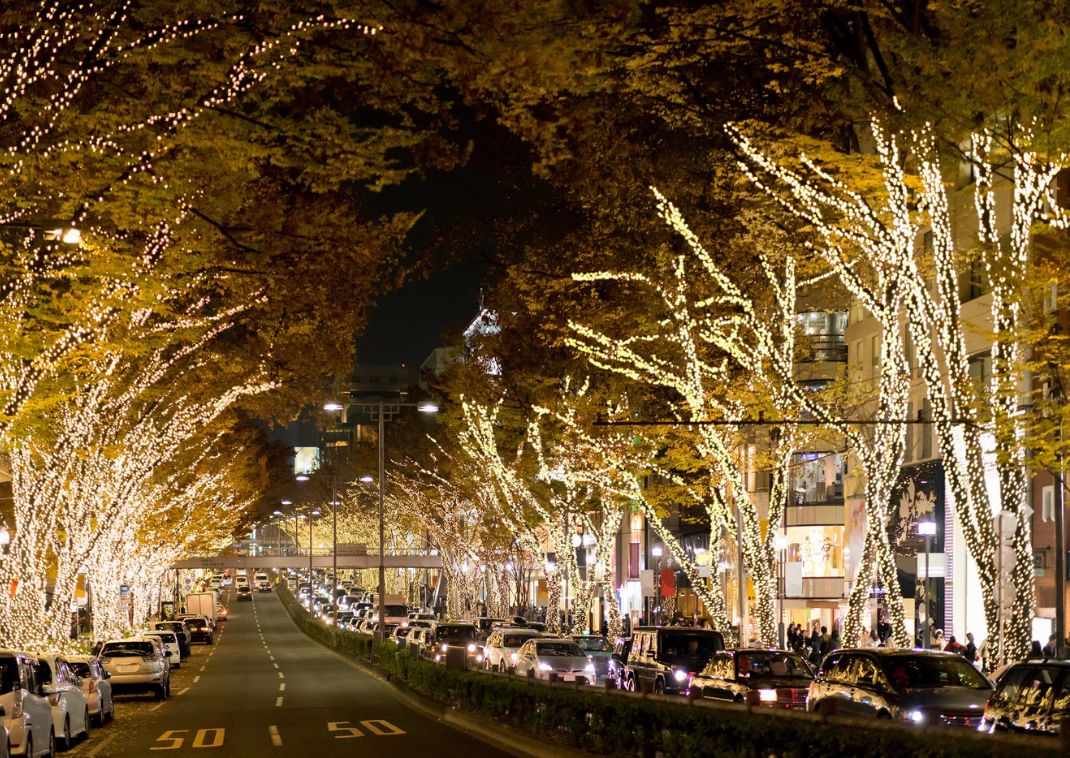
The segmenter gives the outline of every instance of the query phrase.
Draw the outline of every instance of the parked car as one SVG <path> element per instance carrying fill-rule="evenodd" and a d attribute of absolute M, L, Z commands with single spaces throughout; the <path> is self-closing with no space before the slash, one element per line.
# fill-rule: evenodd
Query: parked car
<path fill-rule="evenodd" d="M 624 673 L 624 688 L 633 691 L 649 691 L 659 694 L 680 694 L 686 692 L 690 678 L 702 671 L 715 653 L 725 649 L 723 636 L 717 631 L 686 627 L 636 627 L 633 631 L 632 643 Z"/>
<path fill-rule="evenodd" d="M 1003 670 L 998 677 L 994 691 L 985 706 L 980 730 L 990 733 L 998 731 L 1016 731 L 1054 736 L 1059 736 L 1060 723 L 1070 719 L 1070 662 L 1050 660 L 1020 662 Z"/>
<path fill-rule="evenodd" d="M 625 670 L 632 645 L 633 638 L 629 636 L 617 638 L 609 657 L 607 675 L 617 689 L 625 689 L 626 677 Z"/>
<path fill-rule="evenodd" d="M 515 671 L 518 676 L 529 676 L 550 681 L 575 682 L 593 684 L 596 676 L 594 663 L 579 646 L 571 638 L 548 638 L 541 637 L 530 639 L 523 644 L 517 654 Z"/>
<path fill-rule="evenodd" d="M 104 669 L 110 676 L 113 692 L 130 691 L 152 691 L 159 700 L 167 699 L 170 692 L 170 670 L 167 659 L 169 653 L 165 651 L 159 639 L 154 637 L 133 637 L 126 639 L 106 641 L 102 646 L 99 658 Z"/>
<path fill-rule="evenodd" d="M 488 637 L 483 647 L 483 668 L 487 670 L 493 670 L 505 673 L 513 671 L 515 667 L 518 653 L 522 645 L 530 639 L 541 637 L 541 633 L 528 629 L 508 628 L 496 628 Z"/>
<path fill-rule="evenodd" d="M 11 755 L 35 758 L 42 756 L 55 757 L 55 735 L 48 696 L 42 693 L 42 684 L 39 680 L 36 658 L 28 653 L 0 648 L 0 708 L 4 710 L 3 720 L 7 735 L 7 744 Z"/>
<path fill-rule="evenodd" d="M 166 651 L 170 651 L 171 655 L 168 659 L 171 668 L 180 668 L 181 664 L 181 651 L 178 639 L 174 632 L 163 630 L 149 630 L 142 633 L 142 636 L 151 636 L 159 638 Z"/>
<path fill-rule="evenodd" d="M 208 619 L 202 616 L 186 616 L 181 619 L 190 633 L 192 643 L 214 644 L 214 627 Z"/>
<path fill-rule="evenodd" d="M 68 657 L 68 666 L 72 672 L 78 676 L 81 681 L 81 688 L 87 700 L 90 718 L 95 726 L 101 726 L 107 721 L 114 720 L 115 710 L 112 686 L 109 680 L 110 676 L 103 668 L 96 656 L 79 655 Z"/>
<path fill-rule="evenodd" d="M 69 669 L 65 657 L 56 653 L 42 653 L 37 655 L 38 665 L 38 677 L 42 685 L 41 692 L 49 697 L 53 730 L 66 751 L 73 747 L 75 738 L 80 736 L 88 738 L 91 728 L 90 724 L 88 702 L 82 691 L 80 679 Z"/>
<path fill-rule="evenodd" d="M 960 655 L 948 652 L 878 648 L 840 650 L 827 655 L 810 687 L 806 709 L 818 712 L 836 712 L 849 715 L 891 718 L 917 724 L 976 727 L 981 724 L 984 706 L 993 691 L 991 683 Z"/>
<path fill-rule="evenodd" d="M 813 673 L 801 656 L 792 651 L 764 650 L 744 648 L 716 653 L 700 674 L 692 678 L 689 687 L 689 694 L 702 698 L 740 703 L 804 710 Z"/>
<path fill-rule="evenodd" d="M 183 622 L 178 620 L 173 621 L 161 621 L 154 624 L 154 629 L 174 632 L 179 641 L 181 655 L 181 659 L 188 658 L 191 652 L 192 635 Z"/>

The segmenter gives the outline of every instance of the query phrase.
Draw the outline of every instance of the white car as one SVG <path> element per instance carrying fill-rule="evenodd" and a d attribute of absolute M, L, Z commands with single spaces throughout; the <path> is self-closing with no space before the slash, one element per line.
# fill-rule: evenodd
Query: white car
<path fill-rule="evenodd" d="M 42 756 L 55 757 L 55 737 L 49 700 L 41 691 L 41 684 L 38 680 L 38 666 L 36 658 L 28 653 L 0 648 L 0 706 L 5 711 L 3 718 L 8 736 L 9 755 L 31 758 Z"/>
<path fill-rule="evenodd" d="M 567 682 L 581 681 L 592 685 L 596 679 L 596 670 L 593 662 L 573 639 L 566 638 L 539 638 L 529 640 L 523 644 L 518 652 L 515 668 L 515 673 L 519 676 L 532 676 L 537 679 Z"/>
<path fill-rule="evenodd" d="M 38 657 L 38 666 L 39 678 L 42 683 L 41 692 L 49 698 L 53 728 L 54 732 L 66 751 L 73 746 L 75 737 L 82 736 L 88 738 L 90 730 L 89 710 L 86 698 L 82 691 L 80 679 L 70 671 L 65 657 L 56 653 L 40 653 Z"/>
<path fill-rule="evenodd" d="M 165 650 L 171 653 L 168 659 L 170 668 L 174 669 L 181 667 L 181 647 L 177 636 L 173 631 L 159 630 L 150 630 L 141 632 L 141 636 L 149 636 L 158 637 L 163 645 Z"/>
<path fill-rule="evenodd" d="M 95 726 L 101 726 L 106 722 L 114 719 L 115 709 L 110 676 L 104 670 L 96 656 L 79 655 L 68 657 L 67 661 L 69 669 L 80 678 L 82 692 L 86 697 L 88 705 L 89 715 Z"/>
<path fill-rule="evenodd" d="M 104 669 L 110 676 L 113 691 L 152 691 L 159 700 L 167 699 L 170 691 L 170 669 L 167 658 L 169 653 L 165 651 L 159 638 L 138 636 L 125 639 L 111 640 L 104 642 L 99 654 L 100 661 Z"/>
<path fill-rule="evenodd" d="M 521 646 L 529 640 L 542 637 L 541 633 L 531 629 L 515 628 L 495 628 L 488 637 L 483 647 L 483 657 L 482 664 L 484 669 L 497 671 L 505 673 L 514 669 Z"/>

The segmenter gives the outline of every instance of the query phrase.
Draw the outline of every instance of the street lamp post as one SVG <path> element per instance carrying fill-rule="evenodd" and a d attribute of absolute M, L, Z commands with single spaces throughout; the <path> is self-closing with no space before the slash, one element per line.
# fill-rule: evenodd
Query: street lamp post
<path fill-rule="evenodd" d="M 384 638 L 385 610 L 385 538 L 384 505 L 385 483 L 385 427 L 384 408 L 386 403 L 383 398 L 378 398 L 376 402 L 378 433 L 378 511 L 379 533 L 377 622 L 374 633 L 374 640 L 381 643 Z M 389 405 L 403 407 L 415 407 L 419 411 L 425 413 L 437 413 L 438 406 L 429 402 L 412 403 L 404 402 L 391 402 Z"/>
<path fill-rule="evenodd" d="M 923 637 L 923 647 L 927 649 L 931 647 L 931 639 L 932 617 L 933 599 L 930 586 L 930 559 L 932 538 L 936 533 L 936 523 L 932 521 L 922 521 L 917 523 L 918 534 L 925 537 L 925 559 L 924 584 L 926 599 L 926 616 L 924 620 Z"/>

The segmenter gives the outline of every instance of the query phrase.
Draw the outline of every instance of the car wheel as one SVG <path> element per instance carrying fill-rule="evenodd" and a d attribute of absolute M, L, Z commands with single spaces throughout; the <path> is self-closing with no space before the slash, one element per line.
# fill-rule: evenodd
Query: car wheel
<path fill-rule="evenodd" d="M 500 673 L 504 674 L 508 673 L 506 664 L 504 658 L 499 661 L 498 670 Z"/>
<path fill-rule="evenodd" d="M 164 700 L 166 697 L 166 690 L 163 685 L 159 685 L 155 690 L 155 696 L 157 700 Z"/>
<path fill-rule="evenodd" d="M 53 731 L 50 731 L 49 740 L 49 749 L 47 754 L 47 758 L 55 758 L 57 752 L 56 745 L 56 739 Z"/>
<path fill-rule="evenodd" d="M 654 683 L 653 690 L 654 694 L 661 695 L 665 693 L 665 687 L 663 679 L 656 679 Z"/>
<path fill-rule="evenodd" d="M 634 692 L 636 691 L 636 685 L 634 677 L 628 677 L 626 681 L 624 689 L 627 691 Z"/>
<path fill-rule="evenodd" d="M 33 758 L 33 752 L 32 737 L 27 733 L 27 740 L 25 748 L 24 755 L 28 758 Z M 10 756 L 11 754 L 10 741 L 8 752 Z"/>
<path fill-rule="evenodd" d="M 115 716 L 115 711 L 114 700 L 112 699 L 110 708 L 107 715 L 107 719 L 109 722 L 114 720 Z"/>
<path fill-rule="evenodd" d="M 92 719 L 93 726 L 97 728 L 101 728 L 105 723 L 106 715 L 102 703 L 101 709 L 96 715 L 91 717 Z"/>
<path fill-rule="evenodd" d="M 91 726 L 91 722 L 88 710 L 86 710 L 84 714 L 84 721 L 83 738 L 88 739 L 90 735 Z"/>
<path fill-rule="evenodd" d="M 65 718 L 64 725 L 63 746 L 64 750 L 69 750 L 72 746 L 73 742 L 71 732 L 70 721 L 69 716 Z"/>

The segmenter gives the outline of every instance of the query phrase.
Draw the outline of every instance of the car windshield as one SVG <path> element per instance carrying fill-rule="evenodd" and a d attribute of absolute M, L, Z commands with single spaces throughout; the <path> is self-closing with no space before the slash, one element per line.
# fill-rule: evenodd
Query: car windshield
<path fill-rule="evenodd" d="M 584 657 L 584 652 L 575 642 L 548 642 L 536 645 L 536 655 L 540 657 L 559 657 L 563 656 L 580 657 Z"/>
<path fill-rule="evenodd" d="M 0 658 L 0 694 L 6 694 L 20 687 L 20 681 L 17 661 L 13 658 Z"/>
<path fill-rule="evenodd" d="M 901 689 L 937 688 L 947 686 L 962 687 L 981 690 L 990 688 L 989 682 L 966 660 L 958 655 L 940 656 L 920 655 L 916 656 L 892 656 L 883 660 L 884 672 L 895 687 Z"/>
<path fill-rule="evenodd" d="M 502 643 L 503 647 L 513 648 L 520 647 L 525 642 L 535 636 L 534 634 L 512 634 L 503 636 Z"/>
<path fill-rule="evenodd" d="M 92 674 L 91 668 L 89 664 L 84 662 L 70 661 L 72 662 L 68 662 L 69 669 L 77 676 L 81 678 L 90 678 Z"/>
<path fill-rule="evenodd" d="M 173 632 L 165 631 L 160 632 L 152 633 L 151 637 L 152 636 L 160 638 L 163 642 L 171 644 L 177 644 L 177 638 Z"/>
<path fill-rule="evenodd" d="M 187 628 L 198 628 L 206 624 L 204 618 L 188 618 L 190 619 L 185 619 L 183 623 L 185 624 Z"/>
<path fill-rule="evenodd" d="M 681 631 L 664 632 L 660 641 L 660 649 L 666 658 L 674 658 L 695 659 L 705 661 L 724 648 L 723 641 L 720 635 L 710 634 L 698 634 Z"/>
<path fill-rule="evenodd" d="M 804 679 L 808 680 L 813 678 L 811 671 L 799 655 L 787 652 L 748 652 L 738 652 L 737 657 L 738 673 L 740 677 L 757 678 L 785 678 Z"/>
<path fill-rule="evenodd" d="M 574 638 L 580 648 L 588 652 L 607 652 L 610 650 L 608 641 L 605 637 L 595 636 L 582 636 Z"/>
<path fill-rule="evenodd" d="M 405 617 L 409 611 L 406 605 L 386 604 L 384 607 L 385 616 L 390 617 Z"/>
<path fill-rule="evenodd" d="M 110 656 L 144 656 L 153 655 L 154 651 L 152 643 L 135 641 L 122 641 L 124 642 L 109 643 L 105 644 L 100 653 L 101 657 Z"/>
<path fill-rule="evenodd" d="M 435 638 L 437 642 L 458 643 L 466 643 L 475 639 L 476 633 L 474 626 L 438 626 L 435 631 Z"/>

